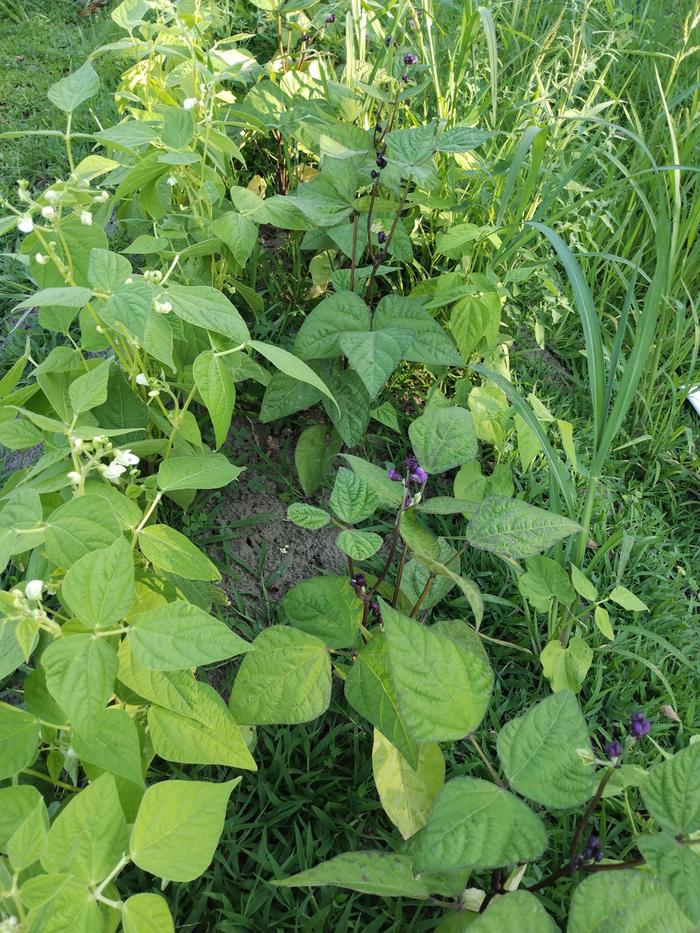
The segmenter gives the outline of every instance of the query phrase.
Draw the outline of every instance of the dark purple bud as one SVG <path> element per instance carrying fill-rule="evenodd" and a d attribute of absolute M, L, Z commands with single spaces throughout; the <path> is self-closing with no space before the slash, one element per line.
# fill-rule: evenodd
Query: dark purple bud
<path fill-rule="evenodd" d="M 388 471 L 388 476 L 392 481 L 397 482 L 401 482 L 402 478 L 401 474 L 392 466 Z"/>
<path fill-rule="evenodd" d="M 407 66 L 411 66 L 418 63 L 418 56 L 413 53 L 406 53 L 403 57 L 404 64 Z"/>
<path fill-rule="evenodd" d="M 651 729 L 651 721 L 640 711 L 634 711 L 631 716 L 629 729 L 629 733 L 633 738 L 640 739 L 649 733 Z"/>
<path fill-rule="evenodd" d="M 583 859 L 586 860 L 593 860 L 597 862 L 601 861 L 603 855 L 599 837 L 596 835 L 591 835 L 582 853 Z"/>
<path fill-rule="evenodd" d="M 312 37 L 310 34 L 303 34 L 301 38 L 301 42 L 303 43 L 307 43 L 311 41 Z"/>
<path fill-rule="evenodd" d="M 403 74 L 401 79 L 404 83 L 408 83 L 409 81 L 409 75 L 407 74 Z"/>
<path fill-rule="evenodd" d="M 428 474 L 422 467 L 418 466 L 409 474 L 409 479 L 415 482 L 422 484 L 426 483 L 428 479 Z"/>
<path fill-rule="evenodd" d="M 606 744 L 604 749 L 606 757 L 611 761 L 618 761 L 622 754 L 623 749 L 621 744 L 618 740 L 613 740 Z"/>
<path fill-rule="evenodd" d="M 404 499 L 403 506 L 404 510 L 412 506 L 414 501 L 412 496 L 409 494 L 407 494 Z"/>
<path fill-rule="evenodd" d="M 381 610 L 378 601 L 373 601 L 369 603 L 369 610 L 372 614 L 374 618 L 375 622 L 379 623 L 382 621 Z"/>
<path fill-rule="evenodd" d="M 382 131 L 382 125 L 378 122 L 376 122 L 374 129 L 374 133 L 379 135 Z"/>
<path fill-rule="evenodd" d="M 351 587 L 355 589 L 359 589 L 363 588 L 366 584 L 366 580 L 364 574 L 358 573 L 351 578 L 350 583 Z"/>
<path fill-rule="evenodd" d="M 388 164 L 386 159 L 384 155 L 381 153 L 377 155 L 376 162 L 377 166 L 381 169 L 385 168 Z"/>
<path fill-rule="evenodd" d="M 372 169 L 371 174 L 372 179 L 376 180 L 379 176 L 379 172 L 375 170 L 373 170 Z"/>
<path fill-rule="evenodd" d="M 411 471 L 415 470 L 418 466 L 417 459 L 412 455 L 408 455 L 405 459 L 403 464 L 406 470 Z"/>
<path fill-rule="evenodd" d="M 386 36 L 385 39 L 385 46 L 388 47 L 391 45 L 392 41 L 392 37 L 390 36 Z"/>
<path fill-rule="evenodd" d="M 377 238 L 379 243 L 382 244 L 387 241 L 387 235 L 384 231 L 380 231 Z"/>
<path fill-rule="evenodd" d="M 335 22 L 336 18 L 335 14 L 329 14 L 326 18 L 325 22 L 328 24 L 331 24 Z"/>

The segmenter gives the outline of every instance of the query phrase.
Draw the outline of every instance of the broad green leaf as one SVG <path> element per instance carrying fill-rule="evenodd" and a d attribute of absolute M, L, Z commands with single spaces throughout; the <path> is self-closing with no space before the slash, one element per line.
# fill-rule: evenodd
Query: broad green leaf
<path fill-rule="evenodd" d="M 6 851 L 13 868 L 17 871 L 21 871 L 37 862 L 43 855 L 46 849 L 49 823 L 47 809 L 43 799 L 35 799 L 33 807 L 13 833 L 6 844 Z"/>
<path fill-rule="evenodd" d="M 602 606 L 595 606 L 594 619 L 596 626 L 604 637 L 609 640 L 613 640 L 615 636 L 608 611 Z"/>
<path fill-rule="evenodd" d="M 288 887 L 313 887 L 329 885 L 386 897 L 403 897 L 424 899 L 430 896 L 431 890 L 422 878 L 414 878 L 410 857 L 390 852 L 372 851 L 361 851 L 341 854 L 308 870 L 284 879 L 272 882 L 277 886 Z"/>
<path fill-rule="evenodd" d="M 632 611 L 649 611 L 648 606 L 633 593 L 624 586 L 617 585 L 609 595 L 607 599 L 619 605 L 625 609 Z"/>
<path fill-rule="evenodd" d="M 397 433 L 401 433 L 401 430 L 398 419 L 398 415 L 393 405 L 388 401 L 382 403 L 371 411 L 371 417 L 375 420 L 379 422 Z"/>
<path fill-rule="evenodd" d="M 100 85 L 99 78 L 90 61 L 86 61 L 79 69 L 51 85 L 47 93 L 48 99 L 58 108 L 67 113 L 72 113 L 78 106 L 98 93 Z"/>
<path fill-rule="evenodd" d="M 365 332 L 353 332 L 341 334 L 338 341 L 339 346 L 347 358 L 351 368 L 361 377 L 371 400 L 379 394 L 412 342 L 410 332 L 397 330 L 387 331 L 376 330 Z"/>
<path fill-rule="evenodd" d="M 232 303 L 220 292 L 208 286 L 192 286 L 170 285 L 167 290 L 167 298 L 172 305 L 173 313 L 187 322 L 225 336 L 239 344 L 248 343 L 250 336 L 246 323 Z"/>
<path fill-rule="evenodd" d="M 128 644 L 128 640 L 124 639 L 119 647 L 118 656 L 119 661 L 118 678 L 119 682 L 145 700 L 184 716 L 196 718 L 195 706 L 197 694 L 197 684 L 191 671 L 155 671 L 142 664 L 134 658 Z"/>
<path fill-rule="evenodd" d="M 200 354 L 193 363 L 193 376 L 197 389 L 208 412 L 214 429 L 217 448 L 221 447 L 228 435 L 233 413 L 235 398 L 235 386 L 232 373 L 222 357 L 217 356 L 213 351 L 209 350 Z"/>
<path fill-rule="evenodd" d="M 416 507 L 418 511 L 428 514 L 446 515 L 462 513 L 470 516 L 476 513 L 477 507 L 472 500 L 456 498 L 448 496 L 433 496 L 420 502 Z"/>
<path fill-rule="evenodd" d="M 54 563 L 67 569 L 80 558 L 96 549 L 107 547 L 122 535 L 121 527 L 113 511 L 102 498 L 94 495 L 85 495 L 73 498 L 57 508 L 49 517 L 46 534 L 47 556 Z"/>
<path fill-rule="evenodd" d="M 412 334 L 412 339 L 402 358 L 428 366 L 463 366 L 463 361 L 453 342 L 447 334 L 417 300 L 396 295 L 386 295 L 380 301 L 375 311 L 373 326 L 377 331 L 390 331 L 394 329 Z"/>
<path fill-rule="evenodd" d="M 75 616 L 89 629 L 103 629 L 112 627 L 126 614 L 135 599 L 133 554 L 127 542 L 122 536 L 107 548 L 99 549 L 85 555 L 73 564 L 65 575 L 61 590 L 61 596 Z"/>
<path fill-rule="evenodd" d="M 693 833 L 700 828 L 700 742 L 691 745 L 674 755 L 673 758 L 651 768 L 641 785 L 641 793 L 644 804 L 649 812 L 664 828 L 674 833 Z"/>
<path fill-rule="evenodd" d="M 323 406 L 329 418 L 345 444 L 349 447 L 357 446 L 363 439 L 366 433 L 370 416 L 370 400 L 363 382 L 354 371 L 348 369 L 335 374 L 331 371 L 326 377 L 336 403 L 332 405 L 328 400 L 322 399 Z"/>
<path fill-rule="evenodd" d="M 337 433 L 324 424 L 315 424 L 305 429 L 300 436 L 295 447 L 295 464 L 300 483 L 305 495 L 310 496 L 320 487 L 330 467 L 332 460 L 338 452 L 341 442 Z"/>
<path fill-rule="evenodd" d="M 414 450 L 420 464 L 430 474 L 444 472 L 474 458 L 477 453 L 477 443 L 472 415 L 465 409 L 457 406 L 432 406 L 409 426 L 409 436 Z"/>
<path fill-rule="evenodd" d="M 74 880 L 67 873 L 39 875 L 30 878 L 23 883 L 20 890 L 20 896 L 24 905 L 29 908 L 25 921 L 28 929 L 45 933 L 95 933 L 104 929 L 104 920 L 92 891 L 86 885 Z"/>
<path fill-rule="evenodd" d="M 78 881 L 95 885 L 104 879 L 119 861 L 127 847 L 128 835 L 125 817 L 121 807 L 114 778 L 109 774 L 103 774 L 79 793 L 73 796 L 55 819 L 49 832 L 47 850 L 42 859 L 42 866 L 46 872 L 54 873 L 67 872 Z"/>
<path fill-rule="evenodd" d="M 606 933 L 613 930 L 617 933 L 647 933 L 651 931 L 672 931 L 676 933 L 691 933 L 695 928 L 678 906 L 668 889 L 647 872 L 632 870 L 598 872 L 583 881 L 575 890 L 571 903 L 567 933 Z"/>
<path fill-rule="evenodd" d="M 77 413 L 87 411 L 104 403 L 107 398 L 107 385 L 109 377 L 111 364 L 109 360 L 105 360 L 85 374 L 79 377 L 70 384 L 69 393 L 73 411 Z"/>
<path fill-rule="evenodd" d="M 488 496 L 483 500 L 475 517 L 470 520 L 466 534 L 468 543 L 474 547 L 517 560 L 532 557 L 580 530 L 580 525 L 563 516 L 530 505 L 519 500 L 497 496 Z"/>
<path fill-rule="evenodd" d="M 139 532 L 139 546 L 144 556 L 157 568 L 177 574 L 191 580 L 218 581 L 221 577 L 220 573 L 209 559 L 185 536 L 167 525 L 150 525 Z"/>
<path fill-rule="evenodd" d="M 32 764 L 37 755 L 40 730 L 40 724 L 34 716 L 23 710 L 5 703 L 0 703 L 0 780 L 4 780 L 17 774 L 25 768 Z"/>
<path fill-rule="evenodd" d="M 493 132 L 469 126 L 460 125 L 448 129 L 438 137 L 435 143 L 435 150 L 441 152 L 466 152 L 479 147 L 495 135 Z"/>
<path fill-rule="evenodd" d="M 542 613 L 548 612 L 552 600 L 556 599 L 567 606 L 576 597 L 566 572 L 559 562 L 543 556 L 537 556 L 528 559 L 526 563 L 527 571 L 518 578 L 518 586 L 521 593 L 533 608 Z"/>
<path fill-rule="evenodd" d="M 319 638 L 331 648 L 346 648 L 354 644 L 358 636 L 363 614 L 363 604 L 349 584 L 347 577 L 327 575 L 304 580 L 292 587 L 285 596 L 282 605 L 285 616 L 293 626 Z"/>
<path fill-rule="evenodd" d="M 88 280 L 91 287 L 96 290 L 108 293 L 119 285 L 123 284 L 132 271 L 130 262 L 123 256 L 105 249 L 93 248 L 89 252 Z"/>
<path fill-rule="evenodd" d="M 499 295 L 495 292 L 486 291 L 479 295 L 470 295 L 457 302 L 452 311 L 450 319 L 450 327 L 456 343 L 463 358 L 468 361 L 472 354 L 478 351 L 485 352 L 492 349 L 498 341 L 501 316 L 501 304 Z M 442 251 L 457 258 L 465 249 L 457 247 L 456 257 L 443 240 Z"/>
<path fill-rule="evenodd" d="M 445 764 L 443 755 L 437 743 L 428 743 L 418 746 L 418 764 L 414 770 L 396 747 L 386 739 L 379 730 L 375 728 L 372 756 L 373 775 L 378 794 L 384 810 L 406 840 L 425 826 L 437 793 L 444 784 Z"/>
<path fill-rule="evenodd" d="M 337 340 L 341 334 L 349 332 L 365 332 L 370 330 L 370 312 L 363 300 L 353 292 L 341 291 L 324 298 L 307 316 L 297 334 L 294 345 L 294 350 L 302 359 L 306 360 L 337 357 L 342 354 Z"/>
<path fill-rule="evenodd" d="M 266 388 L 260 410 L 260 420 L 265 424 L 307 408 L 317 403 L 322 398 L 319 390 L 308 384 L 292 378 L 281 372 L 275 372 Z"/>
<path fill-rule="evenodd" d="M 166 780 L 148 787 L 139 808 L 130 841 L 130 856 L 136 865 L 154 875 L 174 881 L 191 881 L 203 873 L 211 862 L 223 828 L 229 796 L 241 779 L 237 778 L 228 782 L 219 784 L 194 781 Z"/>
<path fill-rule="evenodd" d="M 118 665 L 117 655 L 113 646 L 104 638 L 94 638 L 89 634 L 78 634 L 63 637 L 52 642 L 42 654 L 41 663 L 45 671 L 48 690 L 68 717 L 69 722 L 79 725 L 88 724 L 101 713 L 113 691 Z"/>
<path fill-rule="evenodd" d="M 16 450 L 25 450 L 43 442 L 43 434 L 37 427 L 27 420 L 22 418 L 18 418 L 0 423 L 0 444 L 9 449 Z"/>
<path fill-rule="evenodd" d="M 350 705 L 382 732 L 385 737 L 397 748 L 412 767 L 417 767 L 418 763 L 419 746 L 409 733 L 406 723 L 399 709 L 397 695 L 390 675 L 387 643 L 385 633 L 378 633 L 360 650 L 346 677 L 345 684 L 345 697 Z"/>
<path fill-rule="evenodd" d="M 498 738 L 498 754 L 510 786 L 524 796 L 553 809 L 574 807 L 589 800 L 593 789 L 593 765 L 584 761 L 583 756 L 587 754 L 592 763 L 592 755 L 587 727 L 576 698 L 569 690 L 563 690 L 539 702 L 524 715 L 510 721 L 500 732 Z"/>
<path fill-rule="evenodd" d="M 331 520 L 330 515 L 323 509 L 303 503 L 297 502 L 292 504 L 288 507 L 287 514 L 288 519 L 300 527 L 316 530 L 329 524 Z"/>
<path fill-rule="evenodd" d="M 540 659 L 544 675 L 549 681 L 552 691 L 556 693 L 563 690 L 569 690 L 575 693 L 579 692 L 592 663 L 593 655 L 592 649 L 588 645 L 580 636 L 574 636 L 569 641 L 566 647 L 563 647 L 559 639 L 555 639 L 547 644 L 540 654 Z"/>
<path fill-rule="evenodd" d="M 370 486 L 356 473 L 342 466 L 338 471 L 330 498 L 331 509 L 340 520 L 349 524 L 355 524 L 371 516 L 379 505 L 379 498 Z"/>
<path fill-rule="evenodd" d="M 154 751 L 166 760 L 190 764 L 210 764 L 240 768 L 255 771 L 257 767 L 246 745 L 240 729 L 222 699 L 207 683 L 198 682 L 194 712 L 195 719 L 155 705 L 150 706 L 148 713 L 148 725 Z"/>
<path fill-rule="evenodd" d="M 383 545 L 383 540 L 381 536 L 375 533 L 359 530 L 352 529 L 341 531 L 336 538 L 336 545 L 341 551 L 354 560 L 365 560 L 377 553 Z"/>
<path fill-rule="evenodd" d="M 158 472 L 158 484 L 161 490 L 166 492 L 183 489 L 213 489 L 225 486 L 234 481 L 244 468 L 235 466 L 222 454 L 203 452 L 190 454 L 171 456 L 161 462 Z"/>
<path fill-rule="evenodd" d="M 468 777 L 457 777 L 448 782 L 439 793 L 427 824 L 418 840 L 413 867 L 420 872 L 494 868 L 535 859 L 545 850 L 547 839 L 543 823 L 528 807 L 512 794 L 489 782 Z"/>
<path fill-rule="evenodd" d="M 41 802 L 43 799 L 36 788 L 30 785 L 19 785 L 0 787 L 0 848 L 5 851 L 9 840 Z"/>
<path fill-rule="evenodd" d="M 520 890 L 502 895 L 498 895 L 489 904 L 486 910 L 478 915 L 474 923 L 469 925 L 469 929 L 475 933 L 505 933 L 509 931 L 521 933 L 558 933 L 559 929 L 536 896 L 524 890 Z"/>
<path fill-rule="evenodd" d="M 128 641 L 132 653 L 140 663 L 154 670 L 168 671 L 183 670 L 228 659 L 250 650 L 252 646 L 237 635 L 223 622 L 216 619 L 196 606 L 184 601 L 179 600 L 153 608 L 130 618 Z"/>
<path fill-rule="evenodd" d="M 141 893 L 130 896 L 124 903 L 122 911 L 122 921 L 124 933 L 174 933 L 174 925 L 167 901 L 159 895 L 151 893 Z"/>
<path fill-rule="evenodd" d="M 572 584 L 577 593 L 589 602 L 595 602 L 598 597 L 598 592 L 595 586 L 582 572 L 575 564 L 571 564 L 571 576 Z"/>
<path fill-rule="evenodd" d="M 143 781 L 140 746 L 138 732 L 134 721 L 126 710 L 114 707 L 103 711 L 81 724 L 73 733 L 73 748 L 82 760 L 142 787 Z"/>
<path fill-rule="evenodd" d="M 674 897 L 685 913 L 696 925 L 700 925 L 700 857 L 692 847 L 678 842 L 671 834 L 663 832 L 650 835 L 643 835 L 637 839 L 637 845 L 647 863 L 659 880 L 669 888 Z"/>
<path fill-rule="evenodd" d="M 15 310 L 38 307 L 38 308 L 54 306 L 69 308 L 81 308 L 92 298 L 92 290 L 88 288 L 75 286 L 65 287 L 51 287 L 40 290 L 16 306 Z"/>
<path fill-rule="evenodd" d="M 237 722 L 248 725 L 277 724 L 290 724 L 310 721 L 323 713 L 329 705 L 331 686 L 331 665 L 327 647 L 321 640 L 298 629 L 284 626 L 273 626 L 262 631 L 255 639 L 252 650 L 246 654 L 236 676 L 230 701 L 230 708 Z"/>
<path fill-rule="evenodd" d="M 330 401 L 335 409 L 336 403 L 333 395 L 322 379 L 304 362 L 296 356 L 282 348 L 255 340 L 250 340 L 247 344 L 263 356 L 284 374 L 303 383 L 306 383 L 316 389 Z"/>
<path fill-rule="evenodd" d="M 405 496 L 402 485 L 389 479 L 387 471 L 359 457 L 343 452 L 342 457 L 350 466 L 355 474 L 374 492 L 382 506 L 392 509 L 399 508 Z"/>
<path fill-rule="evenodd" d="M 487 662 L 450 639 L 434 632 L 429 628 L 403 615 L 382 602 L 382 614 L 388 647 L 389 667 L 400 711 L 410 734 L 418 742 L 461 740 L 479 725 L 487 709 L 493 684 L 493 673 Z"/>
<path fill-rule="evenodd" d="M 211 233 L 220 238 L 229 249 L 237 263 L 242 266 L 246 263 L 257 241 L 258 235 L 258 225 L 252 220 L 240 213 L 233 211 L 229 211 L 216 219 L 210 226 Z"/>

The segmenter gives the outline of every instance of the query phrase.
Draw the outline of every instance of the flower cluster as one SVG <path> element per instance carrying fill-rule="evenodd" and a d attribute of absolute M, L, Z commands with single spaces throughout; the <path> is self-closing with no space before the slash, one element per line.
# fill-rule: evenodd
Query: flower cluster
<path fill-rule="evenodd" d="M 602 860 L 603 856 L 600 839 L 597 835 L 593 834 L 589 838 L 581 854 L 584 861 L 590 861 L 599 862 Z"/>
<path fill-rule="evenodd" d="M 415 457 L 411 455 L 404 459 L 403 465 L 406 472 L 406 480 L 418 483 L 422 485 L 427 482 L 429 475 L 420 465 Z M 395 482 L 404 482 L 404 476 L 393 466 L 388 469 L 388 478 Z"/>
<path fill-rule="evenodd" d="M 613 763 L 616 767 L 620 767 L 620 760 L 623 750 L 621 743 L 617 740 L 612 740 L 606 744 L 604 749 L 605 754 L 609 761 Z"/>
<path fill-rule="evenodd" d="M 649 733 L 651 729 L 651 722 L 642 711 L 634 711 L 631 716 L 629 728 L 629 733 L 632 738 L 637 739 L 641 739 Z"/>

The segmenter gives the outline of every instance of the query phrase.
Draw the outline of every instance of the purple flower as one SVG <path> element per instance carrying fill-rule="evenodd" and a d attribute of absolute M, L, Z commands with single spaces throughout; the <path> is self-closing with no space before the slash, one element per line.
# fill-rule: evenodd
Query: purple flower
<path fill-rule="evenodd" d="M 403 464 L 405 469 L 409 471 L 409 472 L 415 470 L 418 465 L 417 459 L 412 455 L 408 455 L 404 460 Z"/>
<path fill-rule="evenodd" d="M 312 37 L 310 34 L 303 34 L 301 38 L 301 42 L 303 43 L 307 43 L 311 41 Z"/>
<path fill-rule="evenodd" d="M 375 622 L 379 623 L 382 621 L 381 610 L 378 601 L 371 601 L 369 604 L 369 610 L 374 618 Z"/>
<path fill-rule="evenodd" d="M 604 749 L 606 757 L 612 762 L 616 762 L 619 768 L 619 758 L 621 757 L 623 750 L 621 743 L 615 739 L 606 744 Z"/>
<path fill-rule="evenodd" d="M 388 475 L 389 479 L 395 482 L 401 482 L 402 478 L 401 474 L 392 466 L 388 471 Z"/>
<path fill-rule="evenodd" d="M 409 81 L 409 75 L 407 74 L 403 74 L 401 79 L 404 83 L 408 83 Z"/>
<path fill-rule="evenodd" d="M 384 231 L 380 231 L 378 234 L 377 238 L 379 243 L 382 244 L 387 240 L 387 235 Z"/>
<path fill-rule="evenodd" d="M 403 506 L 404 510 L 412 506 L 414 501 L 412 496 L 409 494 L 407 494 L 404 499 Z"/>
<path fill-rule="evenodd" d="M 371 178 L 375 180 L 379 177 L 379 172 L 375 170 L 372 170 L 371 173 Z"/>
<path fill-rule="evenodd" d="M 376 163 L 379 168 L 382 169 L 386 167 L 388 163 L 383 153 L 379 153 L 376 158 Z"/>
<path fill-rule="evenodd" d="M 428 474 L 422 467 L 418 466 L 409 475 L 409 479 L 415 482 L 422 484 L 426 483 L 428 479 Z"/>
<path fill-rule="evenodd" d="M 596 835 L 591 835 L 582 853 L 583 859 L 586 860 L 592 860 L 599 863 L 602 859 L 603 855 L 599 837 Z"/>
<path fill-rule="evenodd" d="M 366 584 L 366 580 L 364 574 L 358 573 L 351 578 L 350 584 L 355 590 L 364 588 Z"/>
<path fill-rule="evenodd" d="M 336 18 L 335 14 L 329 14 L 326 18 L 325 22 L 327 23 L 325 24 L 331 24 L 335 22 Z"/>
<path fill-rule="evenodd" d="M 413 53 L 406 53 L 403 57 L 404 64 L 407 66 L 411 66 L 418 63 L 418 56 Z"/>
<path fill-rule="evenodd" d="M 381 134 L 383 129 L 382 125 L 378 120 L 375 124 L 374 131 L 375 134 Z"/>
<path fill-rule="evenodd" d="M 651 729 L 651 722 L 642 711 L 634 711 L 631 716 L 629 729 L 629 733 L 633 738 L 640 739 L 649 733 Z"/>
<path fill-rule="evenodd" d="M 385 39 L 385 46 L 388 47 L 391 45 L 392 41 L 392 37 L 390 36 L 386 36 Z"/>

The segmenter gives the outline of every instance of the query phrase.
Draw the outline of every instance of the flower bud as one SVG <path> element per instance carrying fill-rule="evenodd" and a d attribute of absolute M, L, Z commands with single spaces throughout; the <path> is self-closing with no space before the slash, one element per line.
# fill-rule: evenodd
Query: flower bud
<path fill-rule="evenodd" d="M 30 215 L 23 215 L 19 220 L 17 225 L 19 230 L 23 233 L 28 234 L 32 232 L 34 227 L 33 221 Z"/>
<path fill-rule="evenodd" d="M 87 210 L 84 210 L 80 212 L 79 218 L 82 225 L 89 226 L 92 224 L 93 216 L 91 212 Z"/>
<path fill-rule="evenodd" d="M 41 210 L 42 217 L 48 220 L 54 220 L 56 216 L 56 211 L 54 207 L 50 205 L 45 205 Z"/>
<path fill-rule="evenodd" d="M 25 595 L 28 600 L 37 601 L 41 599 L 43 588 L 43 580 L 36 579 L 28 582 L 25 587 Z"/>
<path fill-rule="evenodd" d="M 49 261 L 49 257 L 39 252 L 37 252 L 34 257 L 36 262 L 40 265 L 46 265 Z"/>
<path fill-rule="evenodd" d="M 44 194 L 44 197 L 47 202 L 54 205 L 59 202 L 61 197 L 60 193 L 52 189 L 48 189 Z"/>
<path fill-rule="evenodd" d="M 76 471 L 71 471 L 66 474 L 68 479 L 74 485 L 78 485 L 81 480 L 81 474 Z"/>
<path fill-rule="evenodd" d="M 143 386 L 148 386 L 149 382 L 148 377 L 143 373 L 139 373 L 135 378 L 136 384 Z"/>
<path fill-rule="evenodd" d="M 193 110 L 197 103 L 197 99 L 193 97 L 187 97 L 183 102 L 183 108 L 186 110 Z"/>

